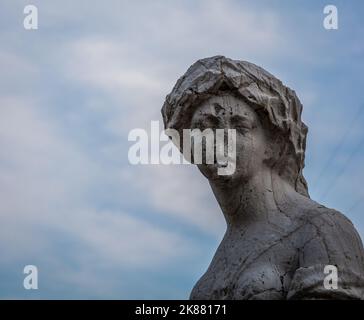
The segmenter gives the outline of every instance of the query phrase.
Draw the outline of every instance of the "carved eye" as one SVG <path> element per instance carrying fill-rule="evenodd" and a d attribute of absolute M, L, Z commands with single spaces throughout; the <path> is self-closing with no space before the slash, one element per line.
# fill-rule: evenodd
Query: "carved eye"
<path fill-rule="evenodd" d="M 241 126 L 237 126 L 233 128 L 236 129 L 239 133 L 244 134 L 248 133 L 249 131 L 249 129 L 245 127 Z"/>
<path fill-rule="evenodd" d="M 207 115 L 203 118 L 200 118 L 192 125 L 192 129 L 199 129 L 202 131 L 206 129 L 211 129 L 215 130 L 215 129 L 219 128 L 219 119 L 216 117 L 212 115 Z"/>
<path fill-rule="evenodd" d="M 235 115 L 230 119 L 231 127 L 235 129 L 239 132 L 243 134 L 247 133 L 248 131 L 252 129 L 252 125 L 251 120 L 245 117 L 239 116 L 240 115 Z"/>
<path fill-rule="evenodd" d="M 206 126 L 203 120 L 201 119 L 199 119 L 199 120 L 195 122 L 192 124 L 192 128 L 190 129 L 198 129 L 202 131 L 206 129 Z"/>
<path fill-rule="evenodd" d="M 213 115 L 210 114 L 206 116 L 205 121 L 204 119 L 207 128 L 216 129 L 219 127 L 219 119 Z"/>

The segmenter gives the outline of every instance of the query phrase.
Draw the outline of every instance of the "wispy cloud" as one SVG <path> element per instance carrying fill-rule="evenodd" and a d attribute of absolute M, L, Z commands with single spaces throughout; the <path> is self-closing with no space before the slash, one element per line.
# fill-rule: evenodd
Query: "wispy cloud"
<path fill-rule="evenodd" d="M 0 205 L 0 235 L 1 263 L 0 274 L 10 278 L 15 265 L 20 271 L 22 264 L 37 261 L 45 268 L 55 268 L 44 272 L 48 287 L 40 295 L 57 294 L 50 284 L 54 282 L 65 289 L 65 297 L 72 296 L 69 287 L 76 287 L 74 296 L 82 297 L 91 292 L 98 296 L 125 297 L 187 297 L 192 281 L 203 272 L 225 227 L 221 213 L 206 180 L 191 166 L 130 166 L 127 161 L 128 142 L 127 135 L 130 129 L 139 127 L 149 130 L 150 120 L 161 120 L 160 112 L 165 96 L 172 88 L 177 78 L 197 59 L 217 54 L 251 61 L 266 68 L 296 90 L 305 105 L 304 116 L 310 127 L 308 147 L 307 175 L 312 178 L 319 171 L 336 144 L 338 136 L 351 121 L 347 119 L 360 102 L 363 65 L 361 61 L 362 45 L 357 41 L 362 29 L 362 22 L 349 7 L 343 6 L 341 20 L 352 25 L 343 25 L 338 33 L 326 33 L 321 29 L 322 7 L 316 2 L 296 7 L 287 1 L 287 7 L 267 1 L 259 3 L 231 1 L 110 1 L 106 4 L 95 1 L 33 1 L 39 7 L 40 29 L 30 34 L 22 28 L 22 10 L 27 1 L 7 1 L 0 13 L 4 26 L 0 31 L 3 40 L 0 45 Z M 360 152 L 328 199 L 328 204 L 340 208 L 346 208 L 361 195 Z M 335 173 L 362 135 L 359 126 L 352 130 L 349 141 L 335 159 L 329 174 Z M 17 289 L 0 287 L 1 296 L 23 295 Z M 124 278 L 121 284 L 112 280 L 120 268 Z M 323 188 L 328 176 L 324 176 L 315 189 Z M 362 221 L 357 212 L 349 217 Z M 174 285 L 167 283 L 170 278 L 177 279 Z M 163 275 L 157 274 L 155 270 L 163 270 Z M 186 273 L 191 282 L 186 284 Z"/>

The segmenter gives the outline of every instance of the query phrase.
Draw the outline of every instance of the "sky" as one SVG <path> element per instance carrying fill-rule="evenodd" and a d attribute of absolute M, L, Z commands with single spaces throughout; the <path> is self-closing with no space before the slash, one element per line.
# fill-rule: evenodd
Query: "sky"
<path fill-rule="evenodd" d="M 165 98 L 177 80 L 197 59 L 217 55 L 252 62 L 264 68 L 295 90 L 303 105 L 303 120 L 309 126 L 304 174 L 308 183 L 311 198 L 348 216 L 364 239 L 364 192 L 363 187 L 364 134 L 362 129 L 364 117 L 363 85 L 364 81 L 364 3 L 357 1 L 222 1 L 218 0 L 192 1 L 141 1 L 1 0 L 0 12 L 0 299 L 187 299 L 194 284 L 205 271 L 224 233 L 225 225 L 221 212 L 206 180 L 193 165 L 131 165 L 128 160 L 128 150 L 133 143 L 128 141 L 128 133 L 135 128 L 150 129 L 150 121 L 162 120 L 160 111 Z M 38 267 L 39 289 L 25 291 L 23 269 L 27 264 Z M 327 30 L 323 27 L 324 7 L 330 3 L 338 8 L 338 30 Z M 38 30 L 24 30 L 24 6 L 32 4 L 38 8 Z"/>

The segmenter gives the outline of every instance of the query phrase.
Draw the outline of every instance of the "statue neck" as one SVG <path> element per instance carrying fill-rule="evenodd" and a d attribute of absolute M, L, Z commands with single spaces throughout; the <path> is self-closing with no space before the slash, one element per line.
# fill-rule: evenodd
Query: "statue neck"
<path fill-rule="evenodd" d="M 290 218 L 281 206 L 285 207 L 292 199 L 296 197 L 296 191 L 281 178 L 267 168 L 262 170 L 256 175 L 247 180 L 242 183 L 235 184 L 209 181 L 213 191 L 224 214 L 228 227 L 233 229 L 242 227 L 246 227 L 250 224 L 275 222 L 280 223 L 280 222 L 289 223 Z"/>

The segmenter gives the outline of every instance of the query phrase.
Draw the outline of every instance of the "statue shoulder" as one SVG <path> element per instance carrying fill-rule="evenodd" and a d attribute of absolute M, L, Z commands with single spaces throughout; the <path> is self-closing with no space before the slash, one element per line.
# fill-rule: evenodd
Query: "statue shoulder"
<path fill-rule="evenodd" d="M 352 268 L 357 272 L 364 273 L 364 251 L 362 241 L 358 233 L 353 224 L 345 215 L 338 211 L 333 209 L 327 208 L 321 205 L 317 205 L 316 208 L 310 210 L 305 214 L 304 235 L 302 239 L 301 250 L 303 254 L 301 261 L 301 265 L 310 265 L 318 262 L 326 264 L 339 265 Z"/>
<path fill-rule="evenodd" d="M 298 255 L 298 267 L 294 274 L 290 287 L 288 298 L 293 299 L 364 299 L 364 249 L 359 235 L 351 221 L 343 214 L 336 210 L 332 209 L 316 204 L 306 210 L 303 216 L 303 229 L 301 243 Z M 334 291 L 326 289 L 323 285 L 324 280 L 327 275 L 325 272 L 327 266 L 335 266 L 340 280 L 338 289 Z"/>
<path fill-rule="evenodd" d="M 306 221 L 316 230 L 319 235 L 328 237 L 329 236 L 340 236 L 340 238 L 348 240 L 350 242 L 354 240 L 361 242 L 360 237 L 351 220 L 342 213 L 334 209 L 328 208 L 322 205 L 318 204 L 309 209 L 306 214 Z"/>

